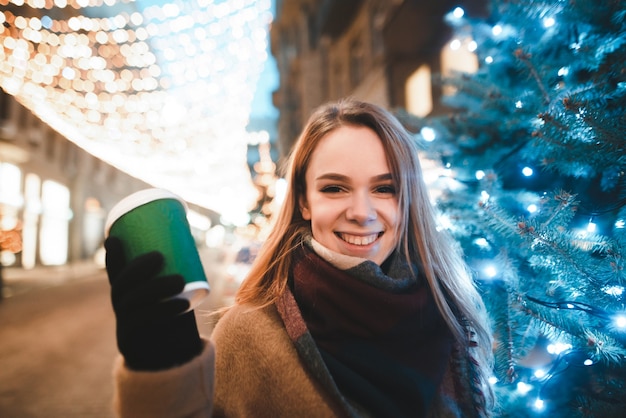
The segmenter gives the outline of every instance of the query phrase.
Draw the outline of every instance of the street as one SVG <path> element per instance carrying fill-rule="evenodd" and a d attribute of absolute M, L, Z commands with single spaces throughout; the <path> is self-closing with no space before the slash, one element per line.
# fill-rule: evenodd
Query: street
<path fill-rule="evenodd" d="M 50 285 L 30 287 L 27 291 L 18 292 L 0 302 L 0 418 L 113 418 L 111 403 L 113 390 L 112 381 L 112 365 L 117 352 L 115 337 L 115 321 L 109 298 L 109 285 L 104 270 L 93 269 L 77 279 L 62 281 L 52 281 Z M 215 280 L 211 287 L 214 291 L 196 310 L 201 334 L 207 335 L 210 331 L 205 319 L 199 316 L 205 310 L 212 309 L 219 287 L 219 280 Z"/>
<path fill-rule="evenodd" d="M 8 418 L 52 417 L 113 417 L 111 406 L 112 390 L 111 366 L 116 352 L 114 316 L 109 301 L 109 285 L 103 271 L 102 274 L 56 286 L 38 288 L 4 300 L 0 304 L 0 416 Z"/>

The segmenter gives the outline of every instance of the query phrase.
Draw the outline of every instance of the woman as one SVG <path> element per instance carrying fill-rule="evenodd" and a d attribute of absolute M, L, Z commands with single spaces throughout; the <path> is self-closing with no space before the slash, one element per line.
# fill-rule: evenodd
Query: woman
<path fill-rule="evenodd" d="M 487 417 L 492 398 L 487 379 L 491 364 L 491 341 L 484 306 L 460 257 L 437 227 L 413 140 L 392 115 L 376 105 L 351 100 L 324 105 L 312 114 L 292 153 L 286 179 L 290 185 L 274 227 L 237 294 L 236 303 L 219 319 L 209 342 L 199 339 L 192 314 L 172 315 L 188 308 L 183 301 L 157 302 L 179 291 L 181 278 L 171 277 L 169 288 L 143 297 L 141 312 L 127 308 L 129 290 L 115 290 L 120 279 L 143 284 L 158 271 L 158 254 L 125 264 L 117 254 L 120 243 L 108 243 L 108 268 L 118 320 L 118 344 L 125 359 L 116 365 L 118 411 L 129 416 L 145 416 L 392 417 Z M 186 341 L 181 350 L 172 342 Z"/>

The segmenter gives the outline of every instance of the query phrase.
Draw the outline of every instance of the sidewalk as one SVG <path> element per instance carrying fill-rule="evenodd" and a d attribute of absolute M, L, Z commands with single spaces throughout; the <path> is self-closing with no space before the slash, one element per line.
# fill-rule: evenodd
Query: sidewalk
<path fill-rule="evenodd" d="M 5 267 L 2 269 L 3 285 L 2 292 L 3 298 L 8 298 L 16 296 L 37 288 L 45 288 L 59 285 L 70 281 L 81 280 L 99 275 L 104 275 L 104 267 L 91 260 L 82 260 L 77 262 L 56 266 L 38 266 L 31 269 L 27 269 L 16 267 Z"/>

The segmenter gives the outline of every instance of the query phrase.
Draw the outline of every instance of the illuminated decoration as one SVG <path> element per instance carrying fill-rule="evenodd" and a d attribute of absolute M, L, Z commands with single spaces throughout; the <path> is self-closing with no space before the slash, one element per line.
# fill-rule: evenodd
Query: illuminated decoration
<path fill-rule="evenodd" d="M 268 29 L 271 21 L 271 0 L 195 0 L 191 1 L 105 0 L 0 0 L 0 86 L 55 130 L 87 151 L 122 170 L 154 185 L 171 189 L 190 201 L 222 213 L 246 212 L 258 197 L 247 166 L 246 149 L 250 134 L 245 131 L 256 84 L 267 56 Z"/>

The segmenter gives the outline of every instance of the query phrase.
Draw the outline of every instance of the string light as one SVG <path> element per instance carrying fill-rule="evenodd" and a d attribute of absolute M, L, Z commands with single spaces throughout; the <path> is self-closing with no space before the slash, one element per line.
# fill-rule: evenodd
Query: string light
<path fill-rule="evenodd" d="M 433 128 L 429 127 L 424 127 L 420 129 L 420 134 L 425 141 L 430 142 L 434 141 L 436 138 L 436 132 Z"/>
<path fill-rule="evenodd" d="M 35 9 L 35 13 L 15 16 L 20 7 L 0 12 L 0 86 L 55 130 L 96 156 L 150 183 L 173 189 L 189 200 L 221 212 L 246 211 L 256 198 L 256 190 L 252 184 L 246 162 L 247 124 L 254 90 L 267 55 L 267 31 L 271 21 L 270 0 L 244 0 L 153 3 L 145 0 L 58 0 L 54 2 L 29 0 L 27 10 Z M 13 0 L 14 5 L 19 6 L 25 2 Z"/>
<path fill-rule="evenodd" d="M 594 221 L 590 219 L 588 223 L 587 228 L 586 227 L 587 232 L 592 233 L 596 232 L 597 227 L 596 223 L 592 222 Z"/>
<path fill-rule="evenodd" d="M 528 384 L 524 382 L 518 382 L 516 388 L 519 393 L 524 395 L 530 392 L 533 388 L 533 386 Z"/>
<path fill-rule="evenodd" d="M 463 9 L 460 7 L 456 7 L 453 11 L 452 13 L 455 18 L 459 19 L 463 17 L 465 13 Z"/>
<path fill-rule="evenodd" d="M 548 17 L 544 18 L 542 23 L 545 28 L 549 28 L 555 25 L 556 21 L 553 17 Z"/>
<path fill-rule="evenodd" d="M 614 316 L 614 323 L 617 328 L 622 330 L 626 329 L 626 315 L 622 314 L 621 314 Z"/>

